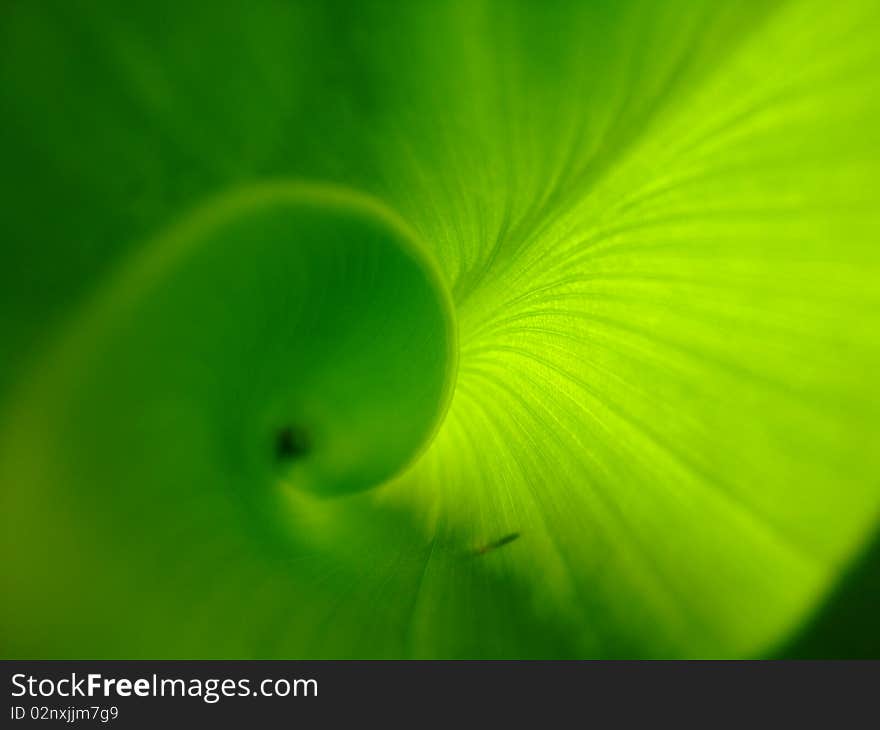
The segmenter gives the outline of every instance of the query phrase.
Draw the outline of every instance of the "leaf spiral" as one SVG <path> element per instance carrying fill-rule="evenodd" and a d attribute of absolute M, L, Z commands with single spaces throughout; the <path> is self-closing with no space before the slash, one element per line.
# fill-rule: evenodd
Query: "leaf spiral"
<path fill-rule="evenodd" d="M 546 3 L 470 1 L 457 3 L 260 3 L 203 10 L 198 3 L 95 3 L 81 10 L 12 2 L 0 27 L 0 93 L 16 114 L 3 116 L 4 201 L 10 253 L 1 288 L 18 314 L 4 323 L 1 463 L 4 554 L 29 557 L 3 562 L 0 625 L 9 654 L 140 656 L 630 657 L 753 656 L 772 652 L 809 619 L 878 528 L 880 317 L 880 217 L 876 181 L 880 165 L 878 4 L 856 0 L 836 9 L 814 0 L 722 4 L 699 0 Z"/>

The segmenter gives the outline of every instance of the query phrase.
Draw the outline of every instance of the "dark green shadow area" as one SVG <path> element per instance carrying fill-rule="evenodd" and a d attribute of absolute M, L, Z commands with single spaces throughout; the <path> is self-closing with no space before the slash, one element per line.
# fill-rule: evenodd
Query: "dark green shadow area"
<path fill-rule="evenodd" d="M 845 575 L 832 595 L 801 632 L 785 647 L 781 650 L 777 658 L 798 659 L 880 659 L 880 633 L 877 626 L 880 621 L 880 534 L 877 534 L 864 554 Z"/>

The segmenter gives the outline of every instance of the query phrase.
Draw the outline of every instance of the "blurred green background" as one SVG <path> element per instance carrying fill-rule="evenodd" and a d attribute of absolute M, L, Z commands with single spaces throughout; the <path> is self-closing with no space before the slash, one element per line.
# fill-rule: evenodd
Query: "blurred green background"
<path fill-rule="evenodd" d="M 722 3 L 708 0 L 627 1 L 149 2 L 5 0 L 0 8 L 0 236 L 0 512 L 2 519 L 0 651 L 4 657 L 491 657 L 878 657 L 880 462 L 880 5 L 869 0 Z"/>

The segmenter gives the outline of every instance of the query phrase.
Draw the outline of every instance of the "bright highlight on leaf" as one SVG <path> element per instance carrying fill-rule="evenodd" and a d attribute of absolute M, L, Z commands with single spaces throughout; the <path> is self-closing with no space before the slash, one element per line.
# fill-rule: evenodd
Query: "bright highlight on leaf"
<path fill-rule="evenodd" d="M 880 6 L 873 2 L 500 2 L 274 3 L 6 3 L 0 13 L 0 156 L 4 161 L 0 471 L 3 556 L 0 566 L 0 642 L 4 657 L 742 657 L 770 655 L 798 635 L 874 536 L 880 516 L 880 123 Z"/>

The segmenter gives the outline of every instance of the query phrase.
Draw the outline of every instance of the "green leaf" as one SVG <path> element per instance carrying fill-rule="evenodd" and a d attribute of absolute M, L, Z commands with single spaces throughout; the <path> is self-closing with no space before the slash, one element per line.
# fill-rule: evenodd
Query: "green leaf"
<path fill-rule="evenodd" d="M 0 512 L 2 519 L 0 646 L 5 656 L 222 657 L 740 657 L 770 654 L 795 639 L 875 534 L 880 516 L 880 199 L 880 5 L 864 0 L 834 6 L 818 2 L 449 2 L 61 3 L 9 0 L 0 13 L 0 158 L 4 160 L 0 340 Z"/>

